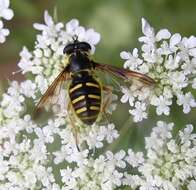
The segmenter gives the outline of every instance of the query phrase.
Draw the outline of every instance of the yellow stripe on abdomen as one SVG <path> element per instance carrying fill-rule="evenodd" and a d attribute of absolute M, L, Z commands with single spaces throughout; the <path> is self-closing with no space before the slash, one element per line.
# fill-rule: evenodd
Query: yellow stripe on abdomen
<path fill-rule="evenodd" d="M 88 94 L 88 97 L 91 98 L 100 100 L 102 98 L 98 95 L 90 94 Z"/>
<path fill-rule="evenodd" d="M 76 112 L 78 114 L 82 113 L 88 110 L 87 109 L 86 107 L 82 107 L 82 108 L 77 109 Z"/>
<path fill-rule="evenodd" d="M 87 86 L 96 87 L 94 88 L 99 88 L 101 87 L 97 84 L 91 82 L 87 82 L 86 85 Z"/>
<path fill-rule="evenodd" d="M 84 85 L 81 83 L 76 85 L 70 89 L 70 93 L 71 93 L 78 89 L 82 87 Z"/>
<path fill-rule="evenodd" d="M 96 106 L 90 106 L 90 110 L 100 110 L 100 107 Z"/>
<path fill-rule="evenodd" d="M 85 95 L 82 95 L 72 101 L 73 105 L 74 104 L 80 101 L 85 99 Z"/>

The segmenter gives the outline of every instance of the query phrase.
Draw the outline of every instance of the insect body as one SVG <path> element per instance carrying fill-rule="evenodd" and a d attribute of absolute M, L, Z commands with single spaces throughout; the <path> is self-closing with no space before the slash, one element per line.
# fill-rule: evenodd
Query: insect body
<path fill-rule="evenodd" d="M 89 58 L 87 54 L 90 49 L 91 48 L 89 44 L 84 42 L 77 42 L 77 41 L 73 44 L 71 44 L 65 47 L 64 52 L 68 55 L 70 55 L 69 59 L 69 63 L 70 63 L 67 68 L 67 72 L 71 73 L 72 79 L 70 86 L 68 90 L 73 110 L 74 110 L 76 116 L 85 124 L 90 125 L 94 123 L 97 119 L 101 109 L 101 88 L 100 84 L 96 81 L 93 75 L 93 65 Z"/>
<path fill-rule="evenodd" d="M 62 87 L 63 82 L 69 81 L 70 83 L 68 90 L 69 95 L 70 99 L 69 108 L 73 114 L 75 118 L 79 119 L 82 123 L 87 125 L 91 125 L 97 121 L 101 113 L 105 111 L 105 109 L 110 102 L 111 101 L 107 99 L 104 103 L 103 91 L 107 91 L 109 94 L 108 88 L 102 85 L 98 81 L 95 76 L 95 72 L 98 70 L 107 73 L 109 73 L 115 76 L 124 80 L 137 80 L 141 82 L 145 85 L 151 86 L 156 82 L 152 79 L 146 75 L 133 71 L 128 70 L 105 64 L 101 64 L 91 60 L 88 54 L 91 49 L 91 45 L 85 42 L 79 42 L 76 38 L 73 43 L 68 44 L 64 49 L 64 53 L 68 56 L 69 60 L 68 64 L 49 87 L 38 103 L 36 111 L 38 112 L 45 104 L 49 103 L 49 101 L 54 95 L 58 94 Z M 71 117 L 73 125 L 75 123 Z"/>

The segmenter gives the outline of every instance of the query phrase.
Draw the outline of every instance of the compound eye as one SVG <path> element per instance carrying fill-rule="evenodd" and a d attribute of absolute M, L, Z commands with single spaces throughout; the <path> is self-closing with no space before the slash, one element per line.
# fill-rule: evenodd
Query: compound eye
<path fill-rule="evenodd" d="M 81 42 L 78 44 L 78 48 L 82 50 L 87 52 L 87 51 L 91 50 L 91 48 L 90 44 L 89 44 L 86 42 Z"/>
<path fill-rule="evenodd" d="M 63 51 L 63 53 L 69 55 L 74 52 L 78 50 L 78 51 L 82 51 L 87 52 L 90 50 L 91 50 L 91 48 L 90 44 L 89 44 L 86 42 L 76 42 L 72 44 L 68 44 L 67 47 L 66 45 Z"/>
<path fill-rule="evenodd" d="M 73 52 L 75 48 L 74 44 L 69 44 L 67 45 L 66 45 L 63 51 L 63 53 L 68 55 L 72 53 Z"/>

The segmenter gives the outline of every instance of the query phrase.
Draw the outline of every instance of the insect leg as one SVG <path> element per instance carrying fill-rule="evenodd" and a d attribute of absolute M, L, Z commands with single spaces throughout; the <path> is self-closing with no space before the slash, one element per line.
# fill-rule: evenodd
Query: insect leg
<path fill-rule="evenodd" d="M 103 103 L 103 105 L 101 109 L 102 112 L 106 113 L 106 109 L 108 108 L 112 101 L 112 87 L 110 86 L 103 86 L 103 90 L 105 94 L 104 96 L 106 96 L 106 98 Z"/>
<path fill-rule="evenodd" d="M 76 126 L 75 123 L 73 116 L 70 110 L 73 108 L 71 108 L 71 104 L 69 101 L 68 108 L 69 112 L 68 116 L 69 114 L 69 119 L 71 123 L 72 128 L 73 126 L 74 132 L 74 136 L 76 144 L 76 146 L 79 152 L 80 150 L 80 149 L 78 145 L 78 131 Z"/>

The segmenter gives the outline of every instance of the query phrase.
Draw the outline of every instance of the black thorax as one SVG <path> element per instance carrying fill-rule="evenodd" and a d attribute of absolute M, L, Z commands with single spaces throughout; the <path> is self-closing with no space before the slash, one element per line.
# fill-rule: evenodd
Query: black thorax
<path fill-rule="evenodd" d="M 88 70 L 92 70 L 93 68 L 93 66 L 89 59 L 88 55 L 87 54 L 80 51 L 76 51 L 78 52 L 75 52 L 71 55 L 70 55 L 68 68 L 69 72 L 73 73 L 71 74 L 77 73 L 81 71 Z"/>

